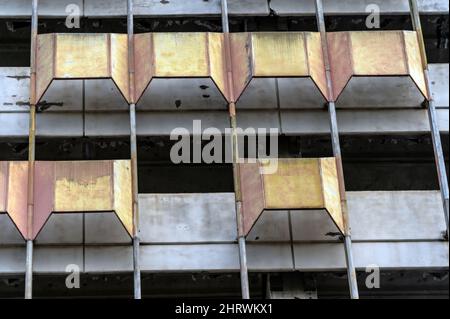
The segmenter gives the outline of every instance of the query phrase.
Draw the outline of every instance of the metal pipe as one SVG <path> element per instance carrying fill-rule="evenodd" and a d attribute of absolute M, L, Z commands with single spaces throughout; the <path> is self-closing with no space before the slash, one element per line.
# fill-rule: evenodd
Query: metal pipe
<path fill-rule="evenodd" d="M 226 52 L 227 84 L 228 88 L 229 108 L 230 124 L 232 131 L 233 168 L 233 173 L 235 196 L 235 203 L 238 239 L 240 266 L 240 271 L 242 298 L 245 299 L 250 299 L 250 293 L 248 275 L 247 257 L 246 250 L 246 240 L 243 228 L 242 215 L 242 197 L 240 181 L 240 171 L 238 163 L 239 159 L 239 147 L 237 131 L 237 123 L 235 98 L 233 89 L 232 56 L 229 30 L 228 7 L 227 0 L 221 0 L 221 6 L 222 26 L 223 30 Z"/>
<path fill-rule="evenodd" d="M 337 120 L 336 108 L 334 98 L 330 64 L 326 29 L 323 6 L 322 0 L 316 0 L 315 3 L 317 23 L 321 36 L 321 41 L 325 67 L 328 93 L 328 106 L 330 126 L 332 143 L 333 153 L 336 160 L 338 181 L 339 182 L 340 198 L 345 227 L 344 243 L 347 267 L 347 272 L 351 298 L 354 299 L 359 299 L 359 294 L 356 271 L 354 261 L 352 249 L 351 230 L 349 224 L 349 218 L 344 175 L 341 150 L 339 136 L 339 130 Z"/>
<path fill-rule="evenodd" d="M 38 23 L 38 0 L 32 0 L 31 33 L 31 45 L 30 68 L 30 88 L 29 137 L 28 160 L 27 205 L 27 232 L 26 255 L 25 280 L 25 299 L 32 299 L 33 281 L 33 241 L 30 239 L 33 238 L 33 224 L 34 202 L 34 179 L 35 155 L 36 119 L 36 61 L 37 45 Z"/>
<path fill-rule="evenodd" d="M 127 0 L 127 23 L 128 45 L 129 80 L 129 86 L 130 114 L 130 143 L 131 159 L 132 181 L 133 205 L 133 253 L 134 285 L 134 299 L 142 299 L 141 290 L 140 250 L 139 225 L 139 210 L 138 187 L 137 136 L 136 111 L 135 98 L 135 88 L 134 77 L 135 73 L 134 52 L 134 25 L 133 0 Z"/>
<path fill-rule="evenodd" d="M 449 236 L 449 189 L 444 155 L 442 145 L 441 139 L 433 96 L 432 95 L 429 74 L 429 69 L 424 38 L 420 18 L 420 14 L 416 0 L 409 0 L 409 4 L 413 27 L 417 34 L 422 60 L 426 84 L 429 97 L 427 104 L 427 112 L 429 120 L 434 152 L 435 156 L 435 161 L 438 175 L 441 194 L 447 230 L 447 239 Z"/>

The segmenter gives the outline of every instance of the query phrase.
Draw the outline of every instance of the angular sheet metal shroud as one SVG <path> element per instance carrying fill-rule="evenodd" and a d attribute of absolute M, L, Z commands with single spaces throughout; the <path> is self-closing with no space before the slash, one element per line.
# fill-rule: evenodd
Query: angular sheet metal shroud
<path fill-rule="evenodd" d="M 419 46 L 416 33 L 412 31 L 363 31 L 361 32 L 340 32 L 328 33 L 332 79 L 334 86 L 334 99 L 339 107 L 420 107 L 425 99 L 429 99 L 429 93 L 426 86 Z"/>
<path fill-rule="evenodd" d="M 220 33 L 143 33 L 134 36 L 135 50 L 135 72 L 136 102 L 140 99 L 151 82 L 156 79 L 189 79 L 208 78 L 212 80 L 214 84 L 227 101 L 228 100 L 226 74 L 226 69 L 224 57 L 224 36 Z"/>
<path fill-rule="evenodd" d="M 133 230 L 131 179 L 131 172 L 130 161 L 90 161 L 68 162 L 46 162 L 36 161 L 35 166 L 35 174 L 34 185 L 35 193 L 33 223 L 32 233 L 28 235 L 27 224 L 27 196 L 28 162 L 0 162 L 0 212 L 8 214 L 24 238 L 28 240 L 34 240 L 42 229 L 52 213 L 78 213 L 101 212 L 115 212 L 128 233 L 132 236 Z"/>
<path fill-rule="evenodd" d="M 234 33 L 230 34 L 234 83 L 234 95 L 237 101 L 248 90 L 256 90 L 258 79 L 277 78 L 280 90 L 281 100 L 286 101 L 282 105 L 300 106 L 306 108 L 322 108 L 328 97 L 325 70 L 321 44 L 320 33 L 314 32 L 263 32 L 259 33 Z"/>
<path fill-rule="evenodd" d="M 129 90 L 128 49 L 127 34 L 43 34 L 38 35 L 36 78 L 37 82 L 36 89 L 36 101 L 31 101 L 32 104 L 37 104 L 47 90 L 54 79 L 112 79 L 125 99 L 130 103 Z"/>
<path fill-rule="evenodd" d="M 259 218 L 266 211 L 297 210 L 325 210 L 341 232 L 345 233 L 345 224 L 341 206 L 339 188 L 335 158 L 321 158 L 319 159 L 281 159 L 262 162 L 240 164 L 243 210 L 244 236 L 248 235 Z M 278 168 L 274 174 L 267 174 L 274 165 L 278 165 Z"/>

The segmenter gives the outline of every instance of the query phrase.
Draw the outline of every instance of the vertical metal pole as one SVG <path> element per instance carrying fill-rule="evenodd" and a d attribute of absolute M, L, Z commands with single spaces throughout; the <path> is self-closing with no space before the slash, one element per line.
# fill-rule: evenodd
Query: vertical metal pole
<path fill-rule="evenodd" d="M 333 86 L 331 75 L 327 36 L 324 15 L 322 0 L 315 0 L 317 22 L 321 35 L 322 48 L 326 72 L 327 86 L 329 98 L 328 104 L 333 153 L 336 160 L 341 200 L 341 205 L 343 213 L 345 225 L 344 244 L 346 257 L 348 278 L 350 290 L 351 299 L 359 299 L 359 293 L 357 279 L 352 250 L 351 230 L 349 224 L 348 208 L 346 194 L 344 175 L 338 127 L 335 103 L 334 99 Z"/>
<path fill-rule="evenodd" d="M 232 56 L 230 40 L 230 35 L 228 15 L 228 5 L 227 0 L 222 0 L 221 3 L 222 24 L 225 41 L 227 74 L 229 99 L 230 99 L 229 107 L 230 123 L 232 131 L 233 168 L 233 172 L 235 195 L 236 218 L 237 222 L 238 240 L 240 264 L 240 273 L 242 297 L 244 299 L 250 299 L 246 247 L 246 238 L 243 230 L 242 211 L 242 197 L 240 181 L 240 171 L 238 163 L 239 159 L 239 148 L 237 132 L 236 103 L 234 95 L 233 84 Z"/>
<path fill-rule="evenodd" d="M 127 0 L 127 22 L 128 44 L 129 77 L 129 100 L 131 101 L 130 106 L 130 141 L 131 155 L 132 177 L 133 209 L 133 257 L 134 279 L 134 299 L 141 299 L 141 282 L 140 259 L 139 217 L 138 183 L 137 143 L 136 118 L 135 89 L 134 77 L 135 73 L 134 52 L 134 27 L 133 4 L 133 0 Z"/>
<path fill-rule="evenodd" d="M 30 88 L 29 137 L 28 162 L 27 209 L 27 232 L 26 255 L 25 282 L 25 299 L 32 299 L 33 279 L 33 224 L 34 202 L 34 179 L 35 157 L 36 116 L 36 59 L 37 45 L 38 23 L 38 0 L 32 0 L 31 34 L 30 84 Z"/>
<path fill-rule="evenodd" d="M 414 30 L 416 31 L 420 49 L 424 72 L 429 98 L 427 102 L 427 108 L 430 125 L 432 139 L 440 187 L 443 204 L 445 218 L 447 229 L 447 238 L 449 234 L 449 190 L 446 170 L 444 153 L 443 152 L 439 128 L 437 121 L 437 116 L 434 101 L 431 90 L 429 74 L 429 69 L 425 45 L 418 7 L 416 0 L 409 0 L 410 11 Z"/>

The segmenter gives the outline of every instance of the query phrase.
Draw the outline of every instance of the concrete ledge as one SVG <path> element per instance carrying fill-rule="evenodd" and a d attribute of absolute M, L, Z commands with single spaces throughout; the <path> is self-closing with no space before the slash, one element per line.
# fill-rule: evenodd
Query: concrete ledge
<path fill-rule="evenodd" d="M 135 10 L 137 16 L 147 17 L 162 16 L 216 16 L 220 14 L 220 0 L 192 0 L 188 2 L 184 0 L 173 0 L 165 2 L 157 0 L 135 0 Z M 230 14 L 240 16 L 268 16 L 271 9 L 276 14 L 281 16 L 314 15 L 314 0 L 299 1 L 293 0 L 244 0 L 229 0 Z M 67 4 L 73 3 L 79 5 L 82 15 L 88 17 L 114 17 L 126 15 L 126 0 L 121 0 L 40 0 L 39 15 L 47 17 L 61 17 L 66 16 L 65 8 Z M 324 11 L 330 15 L 365 15 L 367 2 L 359 0 L 345 0 L 338 3 L 334 0 L 324 0 Z M 11 17 L 27 17 L 31 15 L 31 6 L 27 0 L 3 0 L 0 18 Z M 369 3 L 379 4 L 382 14 L 408 14 L 407 2 L 395 0 L 373 0 Z M 424 14 L 448 14 L 449 10 L 448 2 L 444 0 L 419 0 L 419 10 Z"/>

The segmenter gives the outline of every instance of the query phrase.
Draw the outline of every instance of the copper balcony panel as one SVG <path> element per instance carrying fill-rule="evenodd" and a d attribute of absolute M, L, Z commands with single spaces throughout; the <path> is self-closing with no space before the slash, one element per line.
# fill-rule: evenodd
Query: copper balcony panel
<path fill-rule="evenodd" d="M 353 108 L 360 107 L 375 108 L 398 107 L 420 107 L 429 96 L 427 90 L 422 64 L 419 46 L 416 33 L 411 31 L 367 31 L 362 32 L 344 32 L 328 33 L 332 77 L 334 85 L 334 98 L 337 103 L 337 107 Z"/>
<path fill-rule="evenodd" d="M 242 211 L 243 215 L 244 235 L 248 235 L 258 220 L 264 212 L 290 211 L 305 214 L 315 214 L 319 222 L 322 218 L 328 221 L 330 217 L 333 222 L 328 232 L 336 232 L 344 233 L 344 221 L 341 206 L 336 164 L 335 158 L 322 158 L 318 159 L 279 159 L 277 172 L 270 171 L 276 165 L 274 161 L 240 164 L 242 194 L 243 206 Z"/>
<path fill-rule="evenodd" d="M 24 238 L 27 238 L 27 194 L 28 172 L 28 162 L 24 161 L 12 162 L 6 162 L 2 161 L 0 164 L 0 214 L 6 213 L 8 215 Z"/>
<path fill-rule="evenodd" d="M 137 106 L 141 109 L 161 110 L 206 109 L 226 109 L 227 104 L 226 71 L 224 55 L 224 35 L 219 33 L 146 33 L 135 35 L 135 81 Z"/>
<path fill-rule="evenodd" d="M 114 212 L 129 234 L 133 234 L 133 225 L 131 179 L 131 172 L 130 161 L 97 161 L 65 162 L 45 162 L 37 161 L 35 165 L 35 175 L 34 184 L 35 196 L 32 232 L 28 234 L 27 225 L 27 196 L 28 162 L 0 162 L 0 211 L 8 214 L 24 238 L 34 240 L 42 229 L 52 213 L 67 213 Z"/>
<path fill-rule="evenodd" d="M 262 33 L 234 33 L 230 34 L 232 54 L 232 61 L 234 81 L 234 92 L 238 108 L 278 108 L 278 103 L 283 109 L 302 108 L 323 108 L 327 100 L 327 89 L 324 62 L 322 53 L 320 33 L 310 32 L 264 32 Z M 276 100 L 277 88 L 279 89 L 279 101 Z"/>
<path fill-rule="evenodd" d="M 45 96 L 48 89 L 48 94 L 52 95 L 53 81 L 64 80 L 89 79 L 102 79 L 114 82 L 118 89 L 126 100 L 130 102 L 129 91 L 128 46 L 127 34 L 42 34 L 38 36 L 38 44 L 36 61 L 36 99 L 35 103 L 45 100 Z"/>

